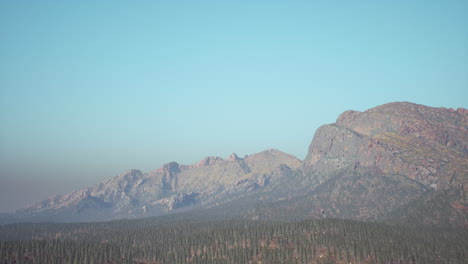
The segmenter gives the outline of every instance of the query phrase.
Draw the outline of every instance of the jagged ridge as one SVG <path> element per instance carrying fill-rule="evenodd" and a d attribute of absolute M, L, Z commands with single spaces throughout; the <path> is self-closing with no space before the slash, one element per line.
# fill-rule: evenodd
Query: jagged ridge
<path fill-rule="evenodd" d="M 167 213 L 168 211 L 198 204 L 209 204 L 213 202 L 219 203 L 227 199 L 227 196 L 237 195 L 264 187 L 266 183 L 274 178 L 278 174 L 271 173 L 278 167 L 285 166 L 295 169 L 301 165 L 301 161 L 293 156 L 274 149 L 265 151 L 241 158 L 234 154 L 225 160 L 219 157 L 208 157 L 193 165 L 181 165 L 176 162 L 167 163 L 157 170 L 146 173 L 136 170 L 130 170 L 89 188 L 63 195 L 59 195 L 32 205 L 20 211 L 23 216 L 42 215 L 46 218 L 49 213 L 63 215 L 60 220 L 71 221 L 75 219 L 86 220 L 98 220 L 156 215 Z M 96 210 L 100 211 L 96 217 Z"/>
<path fill-rule="evenodd" d="M 264 218 L 319 218 L 323 216 L 377 221 L 387 219 L 406 222 L 410 219 L 417 219 L 422 223 L 434 223 L 467 224 L 468 207 L 465 188 L 468 174 L 468 109 L 456 109 L 436 108 L 405 102 L 396 102 L 379 106 L 363 112 L 347 111 L 340 115 L 335 123 L 320 127 L 315 133 L 306 158 L 303 162 L 291 155 L 272 149 L 241 158 L 234 154 L 228 158 L 208 157 L 193 165 L 182 165 L 171 161 L 155 171 L 144 173 L 138 170 L 130 170 L 90 188 L 55 197 L 35 204 L 17 213 L 23 219 L 55 221 L 84 221 L 136 217 L 164 214 L 172 210 L 179 211 L 195 207 L 210 208 L 255 219 Z M 447 217 L 436 212 L 446 212 Z M 447 207 L 442 211 L 441 204 Z"/>

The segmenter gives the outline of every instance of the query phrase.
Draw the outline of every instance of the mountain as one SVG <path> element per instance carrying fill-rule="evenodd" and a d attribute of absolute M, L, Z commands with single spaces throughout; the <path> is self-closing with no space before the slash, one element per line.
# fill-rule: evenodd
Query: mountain
<path fill-rule="evenodd" d="M 265 151 L 241 158 L 234 154 L 225 160 L 219 157 L 207 157 L 194 165 L 181 165 L 175 162 L 171 162 L 154 171 L 144 173 L 138 170 L 130 170 L 92 187 L 77 191 L 64 195 L 59 195 L 32 205 L 17 212 L 17 216 L 21 219 L 40 221 L 83 221 L 106 220 L 118 218 L 130 218 L 161 215 L 175 210 L 198 206 L 207 206 L 229 201 L 243 193 L 253 192 L 264 187 L 270 181 L 275 181 L 278 175 L 274 170 L 279 168 L 298 169 L 302 162 L 293 156 L 274 149 Z"/>
<path fill-rule="evenodd" d="M 467 225 L 468 204 L 466 197 L 466 189 L 468 170 L 468 110 L 460 108 L 456 109 L 436 108 L 405 102 L 397 102 L 379 106 L 363 112 L 347 111 L 340 115 L 334 124 L 324 125 L 317 130 L 303 164 L 304 173 L 313 177 L 319 182 L 313 194 L 318 197 L 313 204 L 325 204 L 315 209 L 327 208 L 331 216 L 358 219 L 392 219 L 399 222 L 408 222 L 410 218 L 420 223 L 451 224 Z"/>
<path fill-rule="evenodd" d="M 339 218 L 370 221 L 385 221 L 395 223 L 468 226 L 468 207 L 466 187 L 468 171 L 467 148 L 467 110 L 460 109 L 435 108 L 404 102 L 386 104 L 363 112 L 349 111 L 340 115 L 335 123 L 323 126 L 318 129 L 309 147 L 309 151 L 300 169 L 286 174 L 276 184 L 243 198 L 228 210 L 232 212 L 235 207 L 238 213 L 252 219 L 278 219 L 282 220 L 320 218 Z M 262 200 L 251 205 L 254 200 Z"/>
<path fill-rule="evenodd" d="M 468 196 L 465 190 L 468 172 L 468 109 L 456 109 L 436 108 L 405 102 L 396 102 L 375 107 L 363 112 L 347 111 L 340 115 L 335 123 L 322 126 L 315 133 L 305 159 L 301 161 L 291 155 L 273 149 L 241 158 L 234 154 L 228 158 L 208 157 L 193 165 L 181 165 L 175 162 L 169 163 L 157 170 L 146 173 L 136 170 L 131 170 L 89 188 L 43 201 L 21 210 L 14 217 L 17 221 L 88 221 L 153 216 L 196 209 L 208 215 L 238 216 L 253 219 L 301 219 L 330 217 L 360 220 L 419 224 L 468 225 Z"/>
<path fill-rule="evenodd" d="M 435 189 L 444 188 L 456 182 L 461 184 L 468 171 L 468 159 L 467 155 L 468 139 L 468 109 L 456 109 L 435 108 L 409 103 L 389 103 L 363 112 L 347 111 L 340 115 L 334 124 L 321 126 L 317 131 L 308 152 L 304 165 L 320 173 L 325 174 L 344 167 L 375 167 L 384 174 L 395 174 L 402 175 Z"/>

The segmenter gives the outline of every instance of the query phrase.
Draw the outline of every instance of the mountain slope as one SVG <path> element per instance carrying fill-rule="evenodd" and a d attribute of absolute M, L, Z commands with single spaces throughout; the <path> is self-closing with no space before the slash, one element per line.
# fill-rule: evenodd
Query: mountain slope
<path fill-rule="evenodd" d="M 403 103 L 391 103 L 370 109 L 364 112 L 348 111 L 340 115 L 335 124 L 322 126 L 318 129 L 310 146 L 308 154 L 304 162 L 304 166 L 322 174 L 327 174 L 331 171 L 350 166 L 377 167 L 385 174 L 401 174 L 435 189 L 442 188 L 455 183 L 461 184 L 465 181 L 464 177 L 468 174 L 468 109 L 456 109 L 434 108 L 405 102 Z"/>
<path fill-rule="evenodd" d="M 274 170 L 283 166 L 294 169 L 301 165 L 301 161 L 293 156 L 274 149 L 265 151 L 241 158 L 233 153 L 227 160 L 219 157 L 208 157 L 193 165 L 181 165 L 175 162 L 169 163 L 154 171 L 144 173 L 138 170 L 130 170 L 89 188 L 77 191 L 64 195 L 60 195 L 32 205 L 18 212 L 21 218 L 28 219 L 54 221 L 86 221 L 161 215 L 173 210 L 189 207 L 195 205 L 209 204 L 214 202 L 219 203 L 230 200 L 232 195 L 238 196 L 264 187 L 267 182 L 274 181 L 276 176 Z"/>
<path fill-rule="evenodd" d="M 467 111 L 463 109 L 454 110 L 428 107 L 404 102 L 387 104 L 362 112 L 349 111 L 342 114 L 334 124 L 325 125 L 318 129 L 309 148 L 309 152 L 300 170 L 288 174 L 276 184 L 241 200 L 244 205 L 238 203 L 230 208 L 237 208 L 238 213 L 252 219 L 273 219 L 286 220 L 329 217 L 371 221 L 386 221 L 413 224 L 468 225 L 468 206 L 465 189 L 468 172 L 467 167 Z M 262 202 L 251 202 L 258 199 Z"/>
<path fill-rule="evenodd" d="M 360 204 L 359 210 L 344 217 L 357 219 L 376 218 L 390 218 L 394 220 L 406 222 L 407 218 L 400 212 L 412 212 L 420 215 L 418 222 L 433 223 L 448 222 L 466 226 L 468 204 L 464 196 L 468 173 L 468 109 L 456 109 L 435 108 L 404 102 L 402 103 L 390 103 L 370 109 L 364 112 L 348 111 L 339 116 L 336 123 L 322 126 L 317 130 L 304 163 L 304 172 L 319 181 L 318 189 L 329 190 L 329 194 L 321 196 L 321 200 L 329 203 L 331 212 L 355 207 Z M 436 207 L 422 205 L 435 204 L 445 196 L 440 193 L 454 193 L 446 204 L 446 214 L 432 214 Z M 352 178 L 352 182 L 360 182 L 364 183 L 360 191 L 356 191 L 355 186 L 348 181 Z M 377 187 L 379 191 L 380 202 L 375 203 L 376 197 L 372 195 Z M 340 177 L 333 178 L 336 171 L 348 171 Z M 368 183 L 362 182 L 362 175 L 371 176 Z M 355 193 L 344 199 L 342 193 Z M 398 184 L 385 183 L 384 178 Z M 342 213 L 335 213 L 334 216 L 343 217 Z M 365 174 L 352 172 L 366 170 Z"/>
<path fill-rule="evenodd" d="M 151 216 L 191 210 L 195 208 L 208 208 L 210 213 L 228 216 L 237 216 L 255 219 L 299 219 L 333 217 L 359 220 L 456 225 L 468 225 L 468 205 L 466 188 L 468 173 L 468 109 L 456 109 L 436 108 L 405 102 L 397 102 L 379 106 L 363 112 L 347 111 L 340 115 L 335 123 L 320 127 L 314 135 L 306 158 L 302 162 L 291 155 L 272 149 L 241 158 L 234 154 L 228 158 L 208 157 L 193 165 L 181 165 L 175 162 L 168 163 L 157 170 L 146 173 L 136 170 L 129 171 L 89 188 L 52 198 L 35 204 L 18 212 L 12 221 L 88 221 Z"/>

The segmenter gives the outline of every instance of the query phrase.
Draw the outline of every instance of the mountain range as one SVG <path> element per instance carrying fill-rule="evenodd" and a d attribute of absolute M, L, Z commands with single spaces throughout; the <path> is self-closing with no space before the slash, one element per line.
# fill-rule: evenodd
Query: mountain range
<path fill-rule="evenodd" d="M 340 115 L 335 123 L 321 126 L 316 132 L 309 147 L 307 157 L 302 161 L 292 155 L 273 149 L 242 157 L 233 154 L 225 159 L 218 157 L 207 157 L 195 164 L 185 166 L 172 161 L 153 171 L 130 170 L 88 188 L 40 201 L 3 218 L 2 222 L 47 221 L 60 222 L 99 221 L 126 218 L 136 218 L 182 212 L 204 212 L 215 215 L 227 215 L 255 219 L 301 219 L 330 217 L 371 221 L 386 221 L 400 223 L 455 225 L 468 226 L 468 193 L 466 189 L 468 173 L 468 109 L 435 108 L 406 102 L 394 102 L 375 107 L 363 112 L 347 111 Z"/>

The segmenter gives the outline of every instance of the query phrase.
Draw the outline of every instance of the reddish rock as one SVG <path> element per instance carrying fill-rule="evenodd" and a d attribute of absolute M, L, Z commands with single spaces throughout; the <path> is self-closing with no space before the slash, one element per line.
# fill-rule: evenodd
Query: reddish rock
<path fill-rule="evenodd" d="M 444 108 L 436 108 L 405 102 L 400 103 L 390 103 L 370 109 L 364 112 L 346 111 L 338 117 L 336 123 L 319 127 L 309 148 L 309 152 L 304 162 L 304 166 L 322 174 L 328 174 L 334 170 L 358 164 L 364 167 L 377 166 L 384 174 L 400 174 L 434 188 L 441 188 L 452 182 L 461 183 L 468 170 L 467 146 L 468 142 L 468 110 L 460 108 L 455 111 Z"/>

